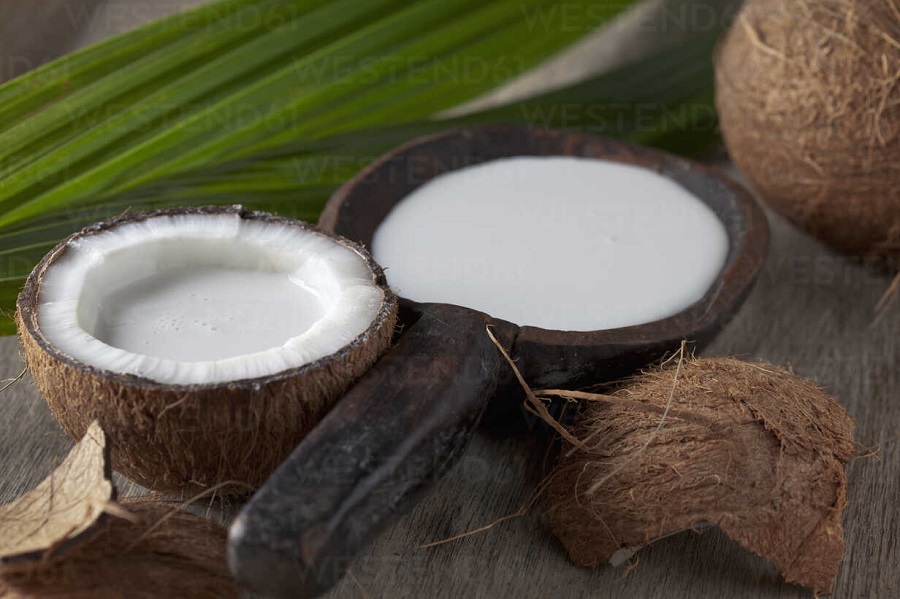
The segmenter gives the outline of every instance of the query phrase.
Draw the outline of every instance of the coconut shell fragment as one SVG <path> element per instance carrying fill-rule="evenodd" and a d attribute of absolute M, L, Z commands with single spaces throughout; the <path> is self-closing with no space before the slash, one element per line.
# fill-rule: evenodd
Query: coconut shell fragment
<path fill-rule="evenodd" d="M 167 599 L 176 597 L 219 598 L 238 597 L 241 591 L 229 574 L 225 557 L 226 533 L 221 526 L 157 501 L 137 499 L 118 504 L 112 502 L 114 489 L 111 483 L 106 435 L 97 422 L 93 422 L 84 437 L 49 476 L 32 490 L 10 503 L 0 507 L 0 597 L 11 599 L 62 597 L 77 599 Z"/>
<path fill-rule="evenodd" d="M 134 521 L 118 518 L 108 518 L 96 524 L 94 533 L 89 539 L 65 552 L 56 553 L 44 559 L 18 563 L 0 567 L 0 597 L 11 599 L 62 597 L 70 599 L 162 599 L 178 598 L 223 599 L 241 596 L 241 589 L 230 576 L 226 560 L 226 534 L 223 528 L 202 518 L 159 503 L 138 500 L 121 504 L 134 516 Z"/>
<path fill-rule="evenodd" d="M 698 359 L 646 373 L 625 384 L 605 401 L 590 402 L 570 431 L 583 445 L 565 447 L 548 486 L 548 516 L 552 531 L 562 541 L 573 563 L 592 567 L 624 561 L 638 549 L 672 533 L 713 524 L 744 547 L 774 562 L 786 580 L 828 593 L 837 574 L 844 546 L 841 516 L 847 501 L 845 466 L 855 454 L 854 421 L 837 402 L 814 383 L 768 364 L 752 364 L 730 359 Z"/>

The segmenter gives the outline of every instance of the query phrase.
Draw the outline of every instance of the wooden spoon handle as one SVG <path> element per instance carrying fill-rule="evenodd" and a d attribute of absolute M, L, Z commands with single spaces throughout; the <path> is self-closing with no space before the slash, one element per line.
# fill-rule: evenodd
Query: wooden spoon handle
<path fill-rule="evenodd" d="M 434 304 L 424 306 L 421 317 L 315 428 L 243 508 L 229 531 L 228 559 L 233 574 L 248 590 L 274 597 L 312 597 L 325 591 L 341 578 L 356 553 L 414 501 L 417 494 L 442 475 L 460 455 L 495 388 L 502 359 L 486 333 L 487 316 L 456 306 Z"/>

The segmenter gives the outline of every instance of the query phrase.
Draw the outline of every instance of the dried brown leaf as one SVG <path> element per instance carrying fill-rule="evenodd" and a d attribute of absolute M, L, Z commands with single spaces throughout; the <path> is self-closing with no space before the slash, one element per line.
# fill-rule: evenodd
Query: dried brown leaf
<path fill-rule="evenodd" d="M 45 553 L 77 537 L 92 527 L 101 515 L 112 497 L 113 487 L 109 477 L 106 436 L 96 420 L 90 426 L 82 439 L 51 474 L 31 491 L 8 504 L 0 507 L 0 562 L 18 558 L 40 557 Z"/>

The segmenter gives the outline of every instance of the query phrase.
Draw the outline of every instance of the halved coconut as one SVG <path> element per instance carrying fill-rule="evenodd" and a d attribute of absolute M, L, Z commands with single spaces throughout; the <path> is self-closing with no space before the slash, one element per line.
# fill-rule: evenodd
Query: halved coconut
<path fill-rule="evenodd" d="M 34 269 L 17 301 L 19 336 L 30 372 L 60 425 L 69 435 L 79 439 L 93 420 L 98 420 L 111 437 L 113 467 L 145 486 L 166 491 L 190 491 L 229 480 L 258 487 L 349 386 L 369 368 L 390 343 L 398 305 L 377 263 L 358 245 L 307 224 L 233 206 L 177 209 L 126 215 L 87 228 L 58 244 Z"/>

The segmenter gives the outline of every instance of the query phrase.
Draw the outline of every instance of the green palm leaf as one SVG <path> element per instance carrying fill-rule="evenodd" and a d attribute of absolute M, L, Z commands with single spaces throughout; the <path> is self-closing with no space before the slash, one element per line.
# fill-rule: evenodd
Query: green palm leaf
<path fill-rule="evenodd" d="M 605 2 L 542 0 L 446 0 L 441 2 L 386 0 L 220 0 L 196 10 L 164 20 L 51 63 L 0 88 L 0 309 L 9 314 L 24 277 L 54 242 L 85 225 L 129 209 L 233 202 L 314 221 L 331 191 L 372 158 L 405 140 L 446 127 L 485 122 L 513 122 L 574 127 L 685 151 L 701 149 L 715 137 L 710 56 L 717 31 L 701 36 L 676 49 L 574 86 L 476 114 L 442 121 L 432 119 L 439 112 L 474 98 L 540 62 L 632 4 L 631 0 Z M 0 321 L 1 332 L 13 332 L 9 319 Z M 573 9 L 584 18 L 574 27 L 571 20 Z"/>

